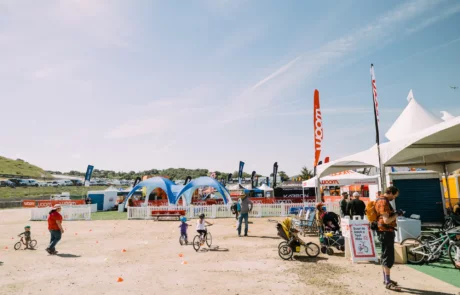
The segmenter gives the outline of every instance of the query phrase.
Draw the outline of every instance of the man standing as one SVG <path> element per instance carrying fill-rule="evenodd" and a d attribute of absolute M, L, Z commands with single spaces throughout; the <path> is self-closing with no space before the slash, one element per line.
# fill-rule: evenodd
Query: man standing
<path fill-rule="evenodd" d="M 58 253 L 55 248 L 57 244 L 61 239 L 61 237 L 64 232 L 64 230 L 62 226 L 62 221 L 63 219 L 61 214 L 60 213 L 62 209 L 61 210 L 61 205 L 57 204 L 52 207 L 52 209 L 49 213 L 48 220 L 48 228 L 51 236 L 50 241 L 49 247 L 45 249 L 49 254 L 54 255 Z"/>
<path fill-rule="evenodd" d="M 395 232 L 397 215 L 394 211 L 390 203 L 392 201 L 399 195 L 399 191 L 395 186 L 391 186 L 386 189 L 385 195 L 381 198 L 377 199 L 375 203 L 375 210 L 377 214 L 378 236 L 382 246 L 381 261 L 382 267 L 383 267 L 384 283 L 387 289 L 395 291 L 401 291 L 401 289 L 395 281 L 391 280 L 390 275 L 390 270 L 395 262 L 394 247 Z"/>
<path fill-rule="evenodd" d="M 248 236 L 248 216 L 249 212 L 251 212 L 253 208 L 253 203 L 246 194 L 239 200 L 240 206 L 240 214 L 238 218 L 238 226 L 237 230 L 238 232 L 238 236 L 241 237 L 241 232 L 242 222 L 244 218 L 245 226 L 244 236 Z"/>
<path fill-rule="evenodd" d="M 339 203 L 340 207 L 340 214 L 342 218 L 346 215 L 346 211 L 348 202 L 348 194 L 347 192 L 343 192 L 342 195 L 342 199 Z"/>
<path fill-rule="evenodd" d="M 360 198 L 360 194 L 359 192 L 355 192 L 354 191 L 353 196 L 354 199 L 348 203 L 346 212 L 348 213 L 345 215 L 349 215 L 352 217 L 356 215 L 363 217 L 365 213 L 365 208 L 366 206 L 364 202 L 359 199 Z"/>

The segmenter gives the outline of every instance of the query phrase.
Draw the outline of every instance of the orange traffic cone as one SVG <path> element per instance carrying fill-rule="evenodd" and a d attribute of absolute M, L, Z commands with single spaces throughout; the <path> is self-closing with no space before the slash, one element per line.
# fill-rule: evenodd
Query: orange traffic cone
<path fill-rule="evenodd" d="M 181 253 L 177 255 L 180 257 L 183 257 L 183 254 Z"/>
<path fill-rule="evenodd" d="M 119 277 L 118 276 L 117 282 L 123 282 L 124 281 L 123 278 Z"/>
<path fill-rule="evenodd" d="M 180 264 L 186 265 L 187 263 L 187 261 L 182 261 L 182 263 Z"/>
<path fill-rule="evenodd" d="M 100 242 L 96 241 L 96 245 L 97 244 Z"/>
<path fill-rule="evenodd" d="M 7 250 L 8 250 L 8 247 L 6 245 L 4 249 Z"/>
<path fill-rule="evenodd" d="M 122 253 L 123 253 L 128 251 L 126 249 L 122 249 Z"/>
<path fill-rule="evenodd" d="M 91 232 L 92 232 L 92 229 L 88 230 Z"/>
<path fill-rule="evenodd" d="M 75 235 L 78 235 L 78 233 L 75 233 Z"/>

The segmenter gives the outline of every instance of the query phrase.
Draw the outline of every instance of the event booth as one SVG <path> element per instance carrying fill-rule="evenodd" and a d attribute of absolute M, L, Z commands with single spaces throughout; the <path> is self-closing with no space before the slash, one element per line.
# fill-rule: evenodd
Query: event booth
<path fill-rule="evenodd" d="M 193 180 L 182 188 L 179 193 L 177 193 L 173 202 L 170 203 L 177 204 L 182 197 L 185 205 L 190 205 L 192 201 L 192 196 L 197 188 L 208 187 L 214 188 L 216 192 L 215 197 L 221 197 L 224 203 L 226 204 L 231 200 L 229 192 L 227 190 L 220 182 L 213 178 L 209 177 L 200 177 Z"/>
<path fill-rule="evenodd" d="M 386 135 L 391 141 L 380 144 L 380 159 L 383 167 L 400 167 L 423 168 L 447 175 L 460 167 L 460 117 L 449 117 L 442 121 L 433 119 L 416 103 L 410 92 L 409 104 Z M 436 207 L 444 201 L 443 193 L 438 193 L 442 186 L 440 177 L 431 177 L 429 181 L 421 177 L 422 173 L 414 172 L 407 179 L 397 179 L 386 184 L 398 186 L 405 189 L 396 200 L 395 205 L 408 203 L 406 199 L 415 200 L 410 202 L 411 206 L 425 206 L 416 210 L 422 212 L 424 208 Z M 339 159 L 317 166 L 317 174 L 321 180 L 330 174 L 346 170 L 369 167 L 379 167 L 379 159 L 376 144 L 369 149 L 359 153 Z M 435 191 L 436 200 L 429 199 L 421 192 L 432 192 Z M 450 193 L 449 182 L 446 182 L 447 190 Z M 449 207 L 452 202 L 449 195 Z M 421 216 L 422 223 L 426 217 Z M 408 129 L 406 125 L 411 125 Z"/>
<path fill-rule="evenodd" d="M 269 198 L 274 197 L 274 192 L 273 188 L 269 187 L 267 184 L 263 183 L 258 189 L 262 191 L 263 191 L 264 195 L 265 198 Z"/>
<path fill-rule="evenodd" d="M 131 191 L 127 196 L 123 203 L 125 206 L 128 201 L 138 189 L 145 189 L 145 204 L 148 205 L 149 197 L 152 192 L 157 189 L 161 189 L 166 195 L 169 204 L 174 204 L 175 199 L 175 195 L 172 191 L 177 191 L 176 184 L 170 180 L 166 178 L 160 177 L 155 177 L 139 182 Z"/>
<path fill-rule="evenodd" d="M 87 197 L 91 199 L 91 203 L 93 204 L 97 204 L 97 211 L 106 211 L 111 209 L 116 205 L 118 189 L 110 187 L 109 188 L 105 190 L 95 191 L 88 191 L 87 196 Z"/>

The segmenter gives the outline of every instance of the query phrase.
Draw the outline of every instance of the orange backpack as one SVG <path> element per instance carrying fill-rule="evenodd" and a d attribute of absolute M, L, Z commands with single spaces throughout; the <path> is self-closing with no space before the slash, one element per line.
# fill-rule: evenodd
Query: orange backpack
<path fill-rule="evenodd" d="M 375 207 L 376 201 L 369 201 L 366 206 L 365 212 L 366 214 L 366 216 L 370 223 L 376 222 L 378 218 L 378 215 L 375 209 Z"/>

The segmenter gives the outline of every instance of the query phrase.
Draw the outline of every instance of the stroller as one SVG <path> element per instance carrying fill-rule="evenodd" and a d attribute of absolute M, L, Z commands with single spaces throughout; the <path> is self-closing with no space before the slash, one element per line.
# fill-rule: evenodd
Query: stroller
<path fill-rule="evenodd" d="M 333 212 L 326 212 L 321 218 L 319 236 L 321 247 L 321 251 L 323 254 L 334 255 L 333 247 L 340 251 L 345 251 L 345 242 L 344 238 L 341 233 L 340 226 L 340 220 L 338 215 Z"/>
<path fill-rule="evenodd" d="M 306 254 L 311 257 L 315 257 L 319 255 L 320 249 L 318 245 L 314 243 L 310 242 L 306 243 L 301 239 L 299 237 L 299 231 L 292 227 L 292 223 L 291 218 L 287 218 L 282 222 L 277 222 L 276 229 L 277 227 L 277 233 L 284 241 L 279 244 L 278 249 L 279 256 L 284 260 L 290 260 L 293 256 L 294 252 L 300 254 L 301 246 L 305 247 Z"/>

